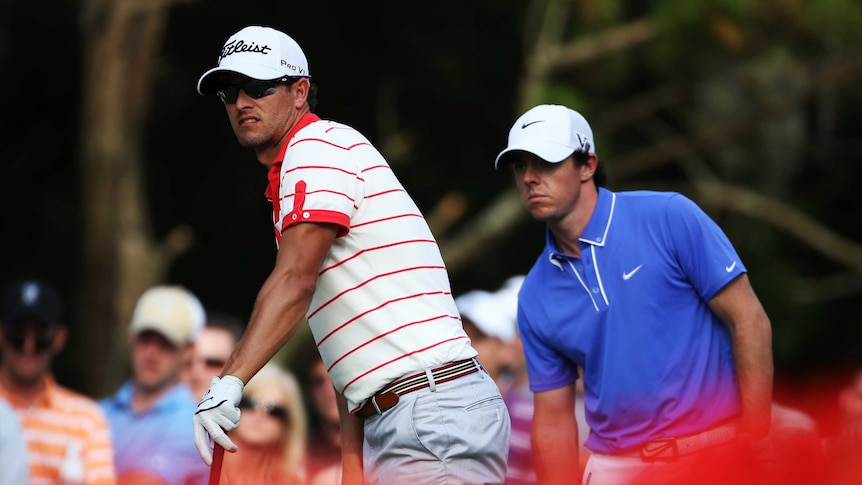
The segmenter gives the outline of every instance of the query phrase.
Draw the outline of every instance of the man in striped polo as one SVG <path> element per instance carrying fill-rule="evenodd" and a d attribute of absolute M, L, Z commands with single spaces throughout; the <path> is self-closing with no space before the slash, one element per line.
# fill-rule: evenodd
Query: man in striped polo
<path fill-rule="evenodd" d="M 68 334 L 67 327 L 61 322 L 62 302 L 59 294 L 49 283 L 29 278 L 11 285 L 3 293 L 0 332 L 0 398 L 7 400 L 18 414 L 28 446 L 30 484 L 73 483 L 91 485 L 111 485 L 116 483 L 113 461 L 113 450 L 106 417 L 95 401 L 56 384 L 50 369 L 53 359 L 64 347 Z"/>
<path fill-rule="evenodd" d="M 319 119 L 313 112 L 317 86 L 311 85 L 307 59 L 294 39 L 274 29 L 252 26 L 235 33 L 222 47 L 217 65 L 199 79 L 198 92 L 219 95 L 240 144 L 254 149 L 259 162 L 270 169 L 266 196 L 271 200 L 278 253 L 274 269 L 260 291 L 244 337 L 199 404 L 195 418 L 196 442 L 205 462 L 211 459 L 206 434 L 230 452 L 237 448 L 224 433 L 238 425 L 241 388 L 291 336 L 306 316 L 320 353 L 338 394 L 342 422 L 344 483 L 388 483 L 503 483 L 510 430 L 509 416 L 495 383 L 479 366 L 452 297 L 447 272 L 435 240 L 419 210 L 382 156 L 363 135 L 347 125 Z"/>

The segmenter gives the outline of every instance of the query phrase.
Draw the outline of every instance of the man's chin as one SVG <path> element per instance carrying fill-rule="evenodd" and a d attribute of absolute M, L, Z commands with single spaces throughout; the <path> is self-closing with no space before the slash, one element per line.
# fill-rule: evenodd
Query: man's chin
<path fill-rule="evenodd" d="M 259 134 L 246 130 L 241 129 L 239 130 L 235 130 L 235 134 L 239 145 L 246 148 L 255 148 L 262 145 L 265 141 L 263 137 L 259 136 Z"/>
<path fill-rule="evenodd" d="M 166 379 L 162 376 L 145 376 L 139 376 L 136 380 L 136 386 L 142 392 L 150 394 L 159 392 L 172 386 L 177 381 L 174 379 Z"/>
<path fill-rule="evenodd" d="M 543 222 L 547 222 L 550 218 L 550 212 L 540 207 L 533 207 L 528 209 L 528 211 L 532 217 L 538 221 Z"/>
<path fill-rule="evenodd" d="M 47 372 L 47 370 L 40 368 L 19 368 L 12 372 L 13 379 L 20 387 L 31 387 L 40 384 Z"/>

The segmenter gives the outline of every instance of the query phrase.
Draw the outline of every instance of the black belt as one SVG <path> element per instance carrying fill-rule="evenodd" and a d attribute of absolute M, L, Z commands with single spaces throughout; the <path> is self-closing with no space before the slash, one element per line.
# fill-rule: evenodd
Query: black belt
<path fill-rule="evenodd" d="M 364 405 L 355 413 L 361 417 L 367 418 L 376 414 L 381 414 L 395 406 L 399 400 L 399 396 L 430 387 L 430 383 L 427 372 L 421 372 L 397 380 L 386 386 L 366 401 Z M 438 384 L 450 381 L 477 372 L 481 367 L 476 359 L 467 359 L 443 365 L 430 370 L 434 383 Z"/>
<path fill-rule="evenodd" d="M 675 438 L 659 439 L 654 440 L 632 449 L 612 454 L 618 456 L 640 457 L 643 461 L 650 461 L 669 460 L 733 441 L 737 436 L 737 428 L 732 425 L 722 425 L 698 433 Z"/>

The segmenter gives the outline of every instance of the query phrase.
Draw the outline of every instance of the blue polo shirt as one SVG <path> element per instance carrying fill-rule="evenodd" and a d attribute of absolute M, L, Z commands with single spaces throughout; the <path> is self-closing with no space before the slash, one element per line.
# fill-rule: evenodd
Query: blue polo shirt
<path fill-rule="evenodd" d="M 148 410 L 138 414 L 132 408 L 133 383 L 127 381 L 116 394 L 99 402 L 108 417 L 115 454 L 114 461 L 118 476 L 133 471 L 141 471 L 160 477 L 168 485 L 207 484 L 209 470 L 197 451 L 194 441 L 193 416 L 196 411 L 196 403 L 192 400 L 188 387 L 183 384 L 176 385 L 165 394 Z"/>
<path fill-rule="evenodd" d="M 579 366 L 583 367 L 586 418 L 591 430 L 586 446 L 596 452 L 611 453 L 631 448 L 652 440 L 698 432 L 739 413 L 739 397 L 728 328 L 708 309 L 707 302 L 724 286 L 747 270 L 724 233 L 698 206 L 681 194 L 643 191 L 614 193 L 601 188 L 595 210 L 580 239 L 581 259 L 560 253 L 549 230 L 545 249 L 528 274 L 519 293 L 518 320 L 527 360 L 531 391 L 549 391 L 575 382 Z"/>

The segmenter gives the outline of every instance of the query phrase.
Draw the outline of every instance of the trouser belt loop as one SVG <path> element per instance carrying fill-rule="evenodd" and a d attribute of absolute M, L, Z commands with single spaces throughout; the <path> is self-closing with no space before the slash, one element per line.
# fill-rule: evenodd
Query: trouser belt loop
<path fill-rule="evenodd" d="M 431 368 L 425 368 L 424 371 L 428 380 L 429 387 L 431 392 L 436 392 L 436 383 Z"/>
<path fill-rule="evenodd" d="M 369 398 L 357 412 L 360 417 L 366 418 L 376 414 L 382 414 L 397 404 L 401 395 L 428 388 L 434 393 L 438 385 L 471 374 L 484 370 L 476 359 L 472 358 L 446 364 L 433 369 L 429 368 L 398 380 L 386 386 Z"/>
<path fill-rule="evenodd" d="M 375 409 L 377 414 L 382 414 L 382 412 L 377 401 L 377 396 L 375 395 L 371 397 L 371 400 L 372 404 Z"/>

